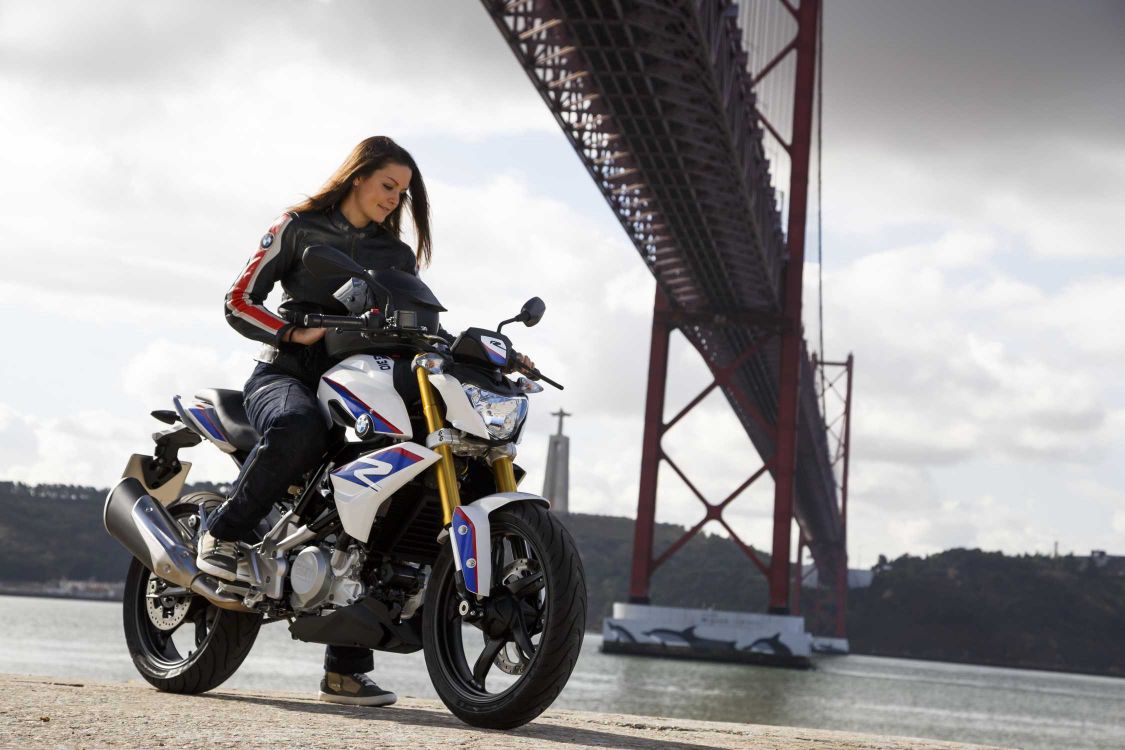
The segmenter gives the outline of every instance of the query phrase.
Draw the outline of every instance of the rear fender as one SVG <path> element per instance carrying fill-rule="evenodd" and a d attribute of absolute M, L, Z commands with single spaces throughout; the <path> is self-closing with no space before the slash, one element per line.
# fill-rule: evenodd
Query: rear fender
<path fill-rule="evenodd" d="M 488 596 L 492 586 L 490 521 L 489 515 L 512 502 L 530 502 L 549 508 L 549 501 L 538 495 L 520 492 L 506 492 L 486 496 L 466 505 L 459 506 L 454 511 L 449 533 L 456 570 L 462 573 L 466 589 L 479 597 Z"/>

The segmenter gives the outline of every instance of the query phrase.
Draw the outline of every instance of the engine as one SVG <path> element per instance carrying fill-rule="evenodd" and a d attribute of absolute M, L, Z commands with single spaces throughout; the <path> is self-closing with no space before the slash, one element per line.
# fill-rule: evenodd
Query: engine
<path fill-rule="evenodd" d="M 331 551 L 319 546 L 309 546 L 302 549 L 291 560 L 289 579 L 291 586 L 290 605 L 298 612 L 314 611 L 326 606 L 342 607 L 352 604 L 364 595 L 366 588 L 361 577 L 365 556 L 364 550 L 358 545 L 352 544 L 347 551 Z"/>

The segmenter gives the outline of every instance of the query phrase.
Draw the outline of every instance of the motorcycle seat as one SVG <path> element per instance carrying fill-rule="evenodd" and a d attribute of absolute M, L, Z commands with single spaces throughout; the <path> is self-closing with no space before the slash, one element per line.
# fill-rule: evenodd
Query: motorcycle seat
<path fill-rule="evenodd" d="M 213 406 L 222 428 L 230 444 L 240 451 L 247 452 L 253 449 L 259 440 L 259 436 L 247 418 L 243 402 L 243 394 L 242 390 L 220 389 L 202 389 L 195 394 L 195 398 Z"/>

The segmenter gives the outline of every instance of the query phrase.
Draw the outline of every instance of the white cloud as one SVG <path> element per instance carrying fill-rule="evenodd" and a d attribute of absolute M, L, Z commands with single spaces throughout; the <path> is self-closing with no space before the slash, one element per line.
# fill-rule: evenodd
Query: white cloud
<path fill-rule="evenodd" d="M 1119 144 L 1099 143 L 1076 147 L 1067 139 L 1039 140 L 1020 138 L 991 146 L 986 156 L 978 152 L 973 144 L 949 143 L 933 151 L 884 143 L 831 142 L 825 149 L 825 219 L 830 234 L 871 236 L 893 228 L 952 227 L 975 234 L 1002 235 L 1021 239 L 1034 257 L 1054 259 L 1120 259 L 1125 249 L 1125 214 L 1119 209 L 1125 202 L 1125 151 Z"/>
<path fill-rule="evenodd" d="M 144 413 L 203 386 L 238 386 L 250 371 L 249 345 L 222 324 L 217 303 L 273 215 L 316 187 L 357 140 L 374 132 L 392 132 L 407 146 L 440 144 L 458 154 L 448 169 L 416 151 L 433 192 L 437 257 L 426 278 L 449 308 L 448 326 L 489 325 L 513 314 L 531 294 L 544 297 L 549 312 L 537 329 L 507 329 L 519 347 L 568 387 L 538 395 L 521 458 L 537 490 L 554 409 L 572 410 L 572 507 L 580 512 L 634 513 L 654 282 L 605 208 L 585 209 L 598 199 L 543 187 L 523 173 L 553 162 L 513 163 L 508 136 L 558 132 L 555 124 L 484 12 L 476 3 L 166 4 L 23 2 L 0 6 L 0 140 L 15 147 L 0 151 L 0 228 L 5 238 L 4 305 L 51 322 L 41 341 L 27 337 L 30 358 L 48 359 L 74 321 L 95 321 L 104 359 L 84 364 L 129 393 L 113 407 L 50 416 L 35 412 L 47 397 L 7 373 L 1 383 L 22 400 L 0 407 L 0 477 L 108 484 L 132 451 L 147 450 L 155 423 Z M 1099 486 L 1118 493 L 1123 478 L 1107 469 L 1125 432 L 1118 372 L 1125 350 L 1125 278 L 1118 264 L 1125 227 L 1125 154 L 1118 144 L 1015 135 L 985 145 L 962 129 L 933 144 L 833 131 L 831 93 L 826 114 L 826 245 L 863 246 L 851 261 L 825 267 L 827 338 L 831 349 L 857 353 L 852 491 L 853 540 L 869 563 L 874 555 L 980 543 L 1017 551 L 1040 547 L 1056 525 L 1050 498 L 1011 488 L 979 489 L 977 472 L 1014 486 L 1033 467 L 1101 475 Z M 665 446 L 709 499 L 720 500 L 760 463 L 721 397 L 713 397 L 667 436 Z M 669 378 L 668 417 L 711 380 L 698 356 L 676 335 Z M 729 519 L 753 543 L 768 543 L 772 485 L 766 478 L 731 506 Z M 1076 483 L 1071 494 L 1052 486 L 1079 513 L 1097 511 L 1105 529 L 1125 527 L 1119 497 Z M 670 480 L 661 485 L 659 518 L 692 524 L 702 510 L 687 489 Z M 229 479 L 233 466 L 219 452 L 202 445 L 192 452 L 195 478 Z M 1024 267 L 1045 258 L 1101 260 L 1096 271 L 1067 267 L 1062 278 L 1034 278 Z M 574 161 L 560 135 L 551 158 Z"/>
<path fill-rule="evenodd" d="M 206 388 L 230 388 L 239 389 L 248 377 L 252 363 L 243 352 L 229 353 L 224 356 L 214 348 L 183 345 L 163 339 L 158 339 L 148 344 L 145 349 L 134 355 L 124 364 L 122 375 L 122 387 L 134 400 L 151 409 L 168 408 L 174 395 L 190 398 L 196 391 Z"/>
<path fill-rule="evenodd" d="M 92 485 L 100 487 L 110 486 L 120 475 L 130 454 L 143 451 L 145 434 L 135 422 L 103 410 L 90 410 L 59 418 L 44 418 L 20 412 L 7 405 L 0 405 L 0 455 L 4 455 L 3 475 L 8 479 L 33 483 L 47 482 Z"/>
<path fill-rule="evenodd" d="M 990 254 L 990 244 L 977 235 L 953 231 L 933 243 L 871 253 L 825 275 L 828 340 L 844 342 L 857 352 L 855 448 L 857 462 L 874 459 L 914 463 L 949 464 L 981 456 L 1096 461 L 1105 454 L 1099 447 L 1108 436 L 1106 417 L 1112 397 L 1097 371 L 1111 367 L 1119 355 L 1112 326 L 1100 339 L 1091 320 L 1081 329 L 1074 325 L 1083 312 L 1113 311 L 1123 278 L 1077 282 L 1075 287 L 1052 293 L 1012 277 Z M 1046 322 L 1054 310 L 1069 310 L 1071 315 Z M 1078 290 L 1089 290 L 1087 306 L 1077 301 Z M 1073 356 L 1081 356 L 1087 367 L 1073 368 Z M 963 273 L 970 260 L 972 273 Z"/>

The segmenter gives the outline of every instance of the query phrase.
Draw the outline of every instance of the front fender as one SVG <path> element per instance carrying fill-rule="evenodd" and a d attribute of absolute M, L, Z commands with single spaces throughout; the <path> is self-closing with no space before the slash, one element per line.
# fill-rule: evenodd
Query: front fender
<path fill-rule="evenodd" d="M 483 497 L 469 504 L 459 506 L 454 511 L 450 528 L 450 539 L 456 569 L 462 573 L 466 589 L 479 597 L 488 596 L 492 586 L 492 566 L 490 525 L 489 516 L 497 510 L 513 502 L 532 502 L 549 509 L 549 501 L 538 495 L 520 492 L 504 492 Z"/>

